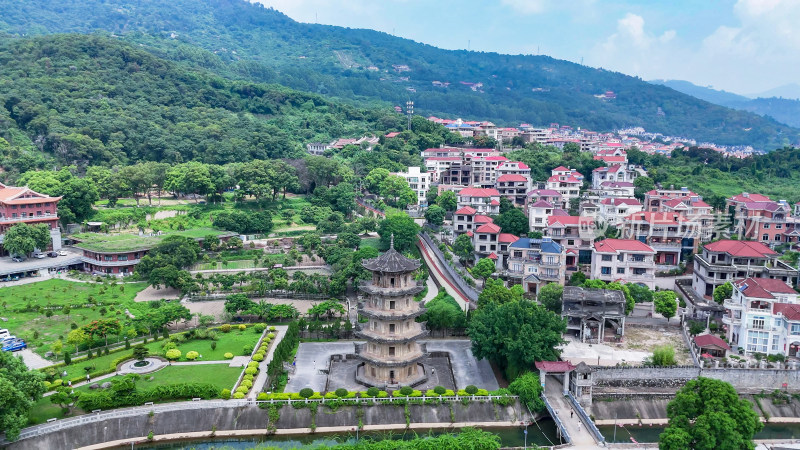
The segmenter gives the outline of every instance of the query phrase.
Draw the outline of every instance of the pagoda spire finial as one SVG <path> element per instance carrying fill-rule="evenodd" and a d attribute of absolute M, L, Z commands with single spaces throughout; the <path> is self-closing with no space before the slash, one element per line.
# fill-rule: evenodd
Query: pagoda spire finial
<path fill-rule="evenodd" d="M 390 250 L 394 250 L 394 233 L 392 233 L 390 237 Z"/>

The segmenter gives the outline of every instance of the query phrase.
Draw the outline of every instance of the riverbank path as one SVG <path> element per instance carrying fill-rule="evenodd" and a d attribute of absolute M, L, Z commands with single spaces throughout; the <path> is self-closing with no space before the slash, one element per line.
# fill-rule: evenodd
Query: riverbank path
<path fill-rule="evenodd" d="M 574 411 L 571 402 L 563 394 L 563 385 L 552 377 L 548 377 L 545 389 L 545 395 L 552 408 L 560 418 L 572 440 L 570 448 L 581 449 L 594 449 L 598 448 L 598 444 L 582 422 L 578 414 L 569 414 Z"/>

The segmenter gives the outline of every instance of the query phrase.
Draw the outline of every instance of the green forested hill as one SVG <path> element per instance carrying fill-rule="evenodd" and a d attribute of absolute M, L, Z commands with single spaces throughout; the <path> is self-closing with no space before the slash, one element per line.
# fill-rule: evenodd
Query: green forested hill
<path fill-rule="evenodd" d="M 0 0 L 0 30 L 16 35 L 67 32 L 87 33 L 102 30 L 147 46 L 174 60 L 188 60 L 228 75 L 281 84 L 297 89 L 367 102 L 378 100 L 398 104 L 414 99 L 418 111 L 487 119 L 513 124 L 520 122 L 539 124 L 558 122 L 599 130 L 638 125 L 652 131 L 726 144 L 749 144 L 764 150 L 800 142 L 800 131 L 764 117 L 711 104 L 662 86 L 655 86 L 633 77 L 541 56 L 513 56 L 488 53 L 443 50 L 374 31 L 297 23 L 280 13 L 242 0 L 158 0 L 133 2 L 128 0 Z M 607 102 L 593 96 L 611 90 L 618 97 Z M 461 82 L 484 84 L 475 91 Z M 449 82 L 449 87 L 434 87 L 432 81 Z M 407 65 L 410 71 L 397 71 L 393 66 Z M 185 44 L 195 45 L 208 51 L 204 53 Z"/>
<path fill-rule="evenodd" d="M 159 58 L 128 43 L 112 38 L 93 35 L 56 35 L 51 36 L 0 41 L 0 138 L 0 165 L 7 170 L 19 173 L 29 169 L 47 167 L 48 158 L 60 164 L 91 165 L 121 165 L 140 160 L 175 162 L 194 160 L 217 164 L 254 159 L 297 157 L 303 153 L 303 144 L 311 140 L 357 135 L 373 130 L 394 129 L 406 121 L 389 108 L 365 110 L 335 103 L 318 95 L 297 92 L 281 86 L 231 80 Z"/>

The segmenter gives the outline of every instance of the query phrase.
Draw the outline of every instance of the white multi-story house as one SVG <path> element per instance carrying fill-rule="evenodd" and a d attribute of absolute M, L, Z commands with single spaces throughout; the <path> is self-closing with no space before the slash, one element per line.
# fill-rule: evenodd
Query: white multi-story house
<path fill-rule="evenodd" d="M 730 343 L 743 349 L 747 353 L 779 354 L 790 357 L 797 357 L 800 352 L 800 304 L 798 304 L 798 293 L 783 281 L 765 278 L 748 278 L 735 281 L 732 297 L 724 302 L 726 312 L 722 322 L 728 326 L 727 337 Z"/>
<path fill-rule="evenodd" d="M 567 211 L 558 208 L 551 203 L 544 200 L 539 200 L 534 203 L 530 203 L 527 208 L 529 221 L 529 227 L 531 231 L 544 232 L 548 225 L 548 217 L 556 215 L 565 216 L 569 215 Z"/>
<path fill-rule="evenodd" d="M 494 187 L 497 177 L 497 167 L 501 164 L 509 160 L 503 156 L 489 156 L 487 157 L 472 157 L 471 162 L 473 169 L 473 185 L 484 187 Z"/>
<path fill-rule="evenodd" d="M 457 195 L 458 203 L 458 208 L 469 206 L 476 210 L 477 213 L 487 215 L 495 215 L 499 214 L 499 208 L 500 192 L 493 188 L 487 188 L 489 189 L 467 187 L 459 191 Z"/>
<path fill-rule="evenodd" d="M 655 283 L 655 265 L 654 256 L 656 252 L 652 247 L 638 240 L 624 239 L 607 239 L 593 243 L 591 278 L 609 282 L 620 281 L 641 284 L 653 290 Z"/>
<path fill-rule="evenodd" d="M 420 167 L 408 167 L 408 171 L 396 173 L 395 175 L 402 177 L 408 182 L 410 188 L 417 194 L 418 204 L 422 206 L 427 206 L 427 192 L 431 184 L 431 175 L 427 172 L 422 172 Z"/>
<path fill-rule="evenodd" d="M 504 175 L 520 175 L 530 180 L 531 171 L 529 167 L 525 164 L 521 162 L 515 161 L 504 161 L 497 167 L 496 172 L 498 177 Z"/>
<path fill-rule="evenodd" d="M 567 205 L 571 199 L 579 197 L 584 176 L 574 169 L 572 169 L 561 166 L 552 170 L 552 175 L 547 181 L 546 188 L 550 190 L 554 190 L 560 193 Z"/>
<path fill-rule="evenodd" d="M 629 167 L 621 164 L 615 164 L 605 167 L 601 167 L 593 170 L 592 175 L 592 190 L 601 190 L 603 183 L 610 182 L 627 183 L 631 183 L 640 175 L 634 166 Z"/>
<path fill-rule="evenodd" d="M 535 189 L 528 192 L 526 203 L 529 205 L 537 202 L 543 200 L 551 204 L 556 208 L 565 209 L 566 205 L 562 196 L 558 191 L 547 189 Z"/>
<path fill-rule="evenodd" d="M 308 153 L 312 155 L 318 156 L 322 156 L 326 150 L 330 149 L 333 147 L 329 144 L 318 142 L 313 142 L 306 145 Z"/>
<path fill-rule="evenodd" d="M 457 163 L 460 164 L 463 159 L 459 156 L 453 156 L 439 157 L 435 156 L 433 157 L 425 158 L 425 164 L 427 172 L 431 174 L 431 183 L 438 183 L 442 173 L 450 168 L 450 166 Z"/>
<path fill-rule="evenodd" d="M 768 278 L 777 279 L 793 286 L 798 283 L 798 269 L 778 259 L 779 254 L 761 242 L 753 241 L 721 240 L 703 245 L 702 251 L 694 255 L 693 279 L 692 288 L 698 296 L 711 299 L 715 288 L 727 282 L 750 277 L 757 278 Z"/>
<path fill-rule="evenodd" d="M 631 214 L 642 211 L 643 205 L 639 200 L 631 198 L 604 198 L 599 203 L 597 219 L 607 226 L 612 226 L 616 227 L 620 226 L 622 219 Z"/>

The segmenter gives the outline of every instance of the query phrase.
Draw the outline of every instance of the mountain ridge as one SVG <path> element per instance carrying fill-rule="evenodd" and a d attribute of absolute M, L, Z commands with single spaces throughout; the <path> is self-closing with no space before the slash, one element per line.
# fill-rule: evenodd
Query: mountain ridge
<path fill-rule="evenodd" d="M 749 144 L 764 150 L 800 142 L 800 131 L 767 118 L 728 109 L 629 76 L 543 56 L 495 54 L 442 49 L 375 31 L 299 23 L 276 11 L 239 0 L 210 0 L 202 2 L 182 0 L 131 3 L 121 0 L 64 0 L 55 5 L 47 0 L 32 0 L 22 3 L 12 0 L 0 0 L 0 8 L 6 12 L 0 19 L 0 31 L 16 35 L 68 32 L 90 33 L 99 31 L 114 33 L 139 44 L 145 42 L 173 55 L 178 41 L 213 52 L 226 69 L 253 81 L 277 83 L 296 89 L 328 95 L 366 104 L 402 104 L 412 99 L 418 112 L 487 120 L 513 125 L 523 122 L 544 125 L 555 122 L 604 131 L 639 125 L 650 131 L 728 145 Z M 609 90 L 617 96 L 611 101 L 596 98 Z M 87 18 L 86 10 L 94 12 Z"/>

